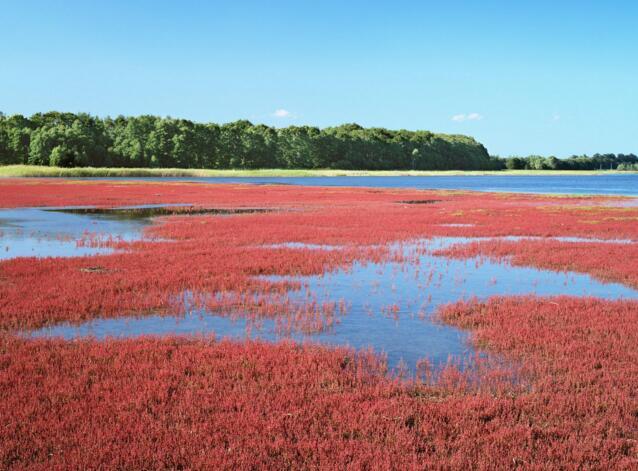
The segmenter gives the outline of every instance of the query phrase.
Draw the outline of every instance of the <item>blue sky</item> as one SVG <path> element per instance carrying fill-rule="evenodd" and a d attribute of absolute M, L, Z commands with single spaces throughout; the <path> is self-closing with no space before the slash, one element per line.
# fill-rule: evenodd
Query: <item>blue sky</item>
<path fill-rule="evenodd" d="M 4 1 L 0 5 L 0 110 L 8 114 L 54 110 L 83 111 L 102 116 L 153 114 L 216 122 L 244 119 L 279 126 L 309 124 L 323 127 L 344 123 L 468 134 L 483 142 L 493 154 L 552 154 L 562 157 L 572 154 L 602 152 L 638 152 L 638 1 L 384 1 L 172 1 Z"/>

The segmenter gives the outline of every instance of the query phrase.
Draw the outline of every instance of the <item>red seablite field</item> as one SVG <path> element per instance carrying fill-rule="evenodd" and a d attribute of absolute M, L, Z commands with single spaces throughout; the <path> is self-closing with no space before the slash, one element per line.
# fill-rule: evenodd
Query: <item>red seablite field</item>
<path fill-rule="evenodd" d="M 546 240 L 482 241 L 447 249 L 447 257 L 510 257 L 514 264 L 588 273 L 600 279 L 638 286 L 636 244 L 559 241 L 555 237 L 638 240 L 638 207 L 614 205 L 619 199 L 596 197 L 558 197 L 460 192 L 169 183 L 132 183 L 3 180 L 0 184 L 0 207 L 96 205 L 106 207 L 174 202 L 204 208 L 269 208 L 274 212 L 221 216 L 200 214 L 163 217 L 146 231 L 151 240 L 112 243 L 119 249 L 115 254 L 74 258 L 19 258 L 0 262 L 0 461 L 3 467 L 226 467 L 294 467 L 341 468 L 349 465 L 398 469 L 431 467 L 474 468 L 633 468 L 638 466 L 638 435 L 637 302 L 571 298 L 503 297 L 444 306 L 439 313 L 441 321 L 472 330 L 475 346 L 499 354 L 520 366 L 521 381 L 512 384 L 498 367 L 486 368 L 479 383 L 451 366 L 427 382 L 386 377 L 383 362 L 372 354 L 325 347 L 177 338 L 94 341 L 25 340 L 15 332 L 66 321 L 77 322 L 91 318 L 180 311 L 180 294 L 193 292 L 211 310 L 233 307 L 266 317 L 291 316 L 307 328 L 322 328 L 316 312 L 333 316 L 337 306 L 290 306 L 285 296 L 295 283 L 273 281 L 261 276 L 319 274 L 360 261 L 380 261 L 392 257 L 387 243 L 435 237 L 536 236 Z M 295 242 L 334 246 L 323 251 L 276 245 Z"/>

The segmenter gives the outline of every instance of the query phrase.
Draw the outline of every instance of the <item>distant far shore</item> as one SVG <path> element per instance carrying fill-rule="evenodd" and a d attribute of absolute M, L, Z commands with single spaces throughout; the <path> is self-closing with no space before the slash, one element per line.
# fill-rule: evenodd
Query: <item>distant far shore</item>
<path fill-rule="evenodd" d="M 510 170 L 488 171 L 463 171 L 451 170 L 441 171 L 397 170 L 347 170 L 325 169 L 189 169 L 167 168 L 108 168 L 78 167 L 72 168 L 20 165 L 0 166 L 0 177 L 108 177 L 248 177 L 291 177 L 382 176 L 476 176 L 489 175 L 526 176 L 553 175 L 557 176 L 574 175 L 636 174 L 638 171 L 626 171 L 604 170 L 589 171 L 563 170 Z"/>

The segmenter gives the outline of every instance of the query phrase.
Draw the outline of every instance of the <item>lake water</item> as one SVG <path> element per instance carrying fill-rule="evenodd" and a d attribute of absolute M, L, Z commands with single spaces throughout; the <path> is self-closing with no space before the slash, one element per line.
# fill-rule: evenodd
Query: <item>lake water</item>
<path fill-rule="evenodd" d="M 315 177 L 271 177 L 177 178 L 127 178 L 127 180 L 166 181 L 187 181 L 207 183 L 285 184 L 307 186 L 333 186 L 432 189 L 454 189 L 484 191 L 554 194 L 622 195 L 638 196 L 638 174 L 629 173 L 625 174 L 576 175 L 548 175 L 528 176 L 519 175 L 451 176 L 399 176 L 385 177 L 381 176 Z"/>

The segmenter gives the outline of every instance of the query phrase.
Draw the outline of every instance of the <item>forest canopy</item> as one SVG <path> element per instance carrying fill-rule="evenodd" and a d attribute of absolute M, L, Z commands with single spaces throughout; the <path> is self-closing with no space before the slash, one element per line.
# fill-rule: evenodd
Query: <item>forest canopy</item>
<path fill-rule="evenodd" d="M 554 156 L 545 157 L 538 155 L 532 155 L 525 157 L 510 157 L 503 160 L 506 169 L 513 170 L 638 170 L 638 157 L 634 154 L 601 154 L 597 153 L 591 156 L 585 155 L 574 155 L 568 158 L 560 159 Z"/>
<path fill-rule="evenodd" d="M 35 114 L 29 118 L 19 115 L 7 116 L 0 114 L 0 164 L 24 164 L 69 167 L 145 167 L 156 168 L 245 169 L 260 168 L 385 170 L 396 169 L 439 170 L 493 170 L 502 168 L 502 162 L 490 156 L 484 146 L 469 136 L 437 134 L 427 131 L 390 130 L 382 128 L 364 128 L 354 123 L 320 129 L 310 126 L 295 126 L 276 128 L 243 120 L 220 125 L 213 123 L 198 123 L 187 120 L 146 115 L 134 117 L 99 118 L 85 113 L 48 112 Z"/>
<path fill-rule="evenodd" d="M 638 157 L 633 154 L 601 154 L 574 156 L 564 159 L 536 155 L 504 158 L 489 155 L 487 149 L 473 138 L 463 135 L 436 134 L 428 131 L 390 130 L 383 128 L 366 128 L 353 124 L 324 128 L 309 126 L 293 126 L 277 128 L 242 120 L 224 124 L 198 123 L 187 120 L 147 115 L 132 117 L 101 118 L 84 113 L 46 112 L 29 116 L 0 114 L 0 165 L 22 164 L 65 167 L 180 168 L 205 169 L 252 169 L 265 168 L 298 169 L 385 170 L 529 170 L 638 170 Z"/>

